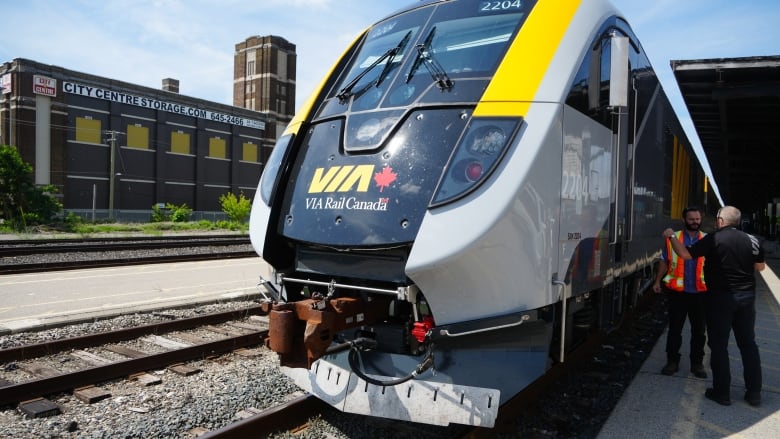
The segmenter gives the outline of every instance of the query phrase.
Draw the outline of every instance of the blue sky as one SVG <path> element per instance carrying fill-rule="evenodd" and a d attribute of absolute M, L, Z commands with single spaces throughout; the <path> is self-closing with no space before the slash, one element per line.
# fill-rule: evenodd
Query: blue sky
<path fill-rule="evenodd" d="M 232 105 L 233 52 L 236 44 L 253 35 L 280 35 L 297 46 L 297 109 L 351 40 L 370 23 L 414 1 L 402 0 L 114 0 L 0 0 L 0 13 L 3 23 L 0 35 L 0 62 L 23 58 L 159 89 L 162 79 L 169 77 L 180 79 L 180 94 Z M 751 0 L 747 2 L 719 0 L 612 0 L 626 17 L 640 40 L 691 137 L 693 132 L 669 64 L 669 60 L 771 55 L 780 55 L 780 3 L 776 0 Z"/>

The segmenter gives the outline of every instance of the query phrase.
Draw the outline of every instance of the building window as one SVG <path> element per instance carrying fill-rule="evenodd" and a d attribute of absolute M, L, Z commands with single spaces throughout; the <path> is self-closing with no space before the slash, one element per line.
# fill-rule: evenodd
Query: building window
<path fill-rule="evenodd" d="M 81 142 L 101 144 L 102 142 L 101 131 L 101 121 L 86 117 L 76 117 L 76 136 L 75 140 Z"/>
<path fill-rule="evenodd" d="M 255 73 L 255 61 L 253 60 L 247 62 L 246 76 L 253 76 Z"/>
<path fill-rule="evenodd" d="M 127 147 L 133 148 L 144 149 L 149 149 L 149 128 L 143 126 L 139 124 L 133 125 L 127 125 Z"/>
<path fill-rule="evenodd" d="M 214 137 L 209 139 L 209 152 L 208 156 L 214 158 L 219 158 L 223 159 L 226 158 L 226 140 L 218 137 Z"/>
<path fill-rule="evenodd" d="M 243 143 L 242 148 L 243 151 L 242 156 L 242 160 L 248 162 L 258 162 L 258 146 L 250 142 L 248 143 Z"/>
<path fill-rule="evenodd" d="M 277 55 L 277 62 L 278 68 L 276 73 L 281 81 L 287 81 L 287 67 L 288 57 L 287 53 L 278 50 Z"/>
<path fill-rule="evenodd" d="M 190 134 L 179 131 L 177 132 L 171 132 L 171 152 L 179 154 L 190 154 Z"/>

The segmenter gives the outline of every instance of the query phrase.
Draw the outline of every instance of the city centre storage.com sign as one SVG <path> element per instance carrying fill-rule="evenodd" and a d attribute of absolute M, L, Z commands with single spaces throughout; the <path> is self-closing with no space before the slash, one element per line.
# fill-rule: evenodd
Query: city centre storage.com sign
<path fill-rule="evenodd" d="M 147 108 L 169 112 L 188 116 L 257 129 L 264 130 L 265 126 L 264 122 L 225 114 L 179 104 L 162 101 L 156 99 L 129 94 L 86 85 L 63 81 L 62 87 L 63 92 L 73 94 Z"/>

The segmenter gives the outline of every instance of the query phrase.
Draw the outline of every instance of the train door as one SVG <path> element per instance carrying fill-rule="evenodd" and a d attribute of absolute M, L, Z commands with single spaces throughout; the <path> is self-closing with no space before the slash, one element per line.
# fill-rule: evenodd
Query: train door
<path fill-rule="evenodd" d="M 562 260 L 574 295 L 596 290 L 613 281 L 614 267 L 625 259 L 624 247 L 630 238 L 631 211 L 633 146 L 630 142 L 633 112 L 631 102 L 635 101 L 629 91 L 629 40 L 614 23 L 605 23 L 603 31 L 594 39 L 585 53 L 571 86 L 564 107 L 561 209 L 561 233 L 560 237 Z"/>

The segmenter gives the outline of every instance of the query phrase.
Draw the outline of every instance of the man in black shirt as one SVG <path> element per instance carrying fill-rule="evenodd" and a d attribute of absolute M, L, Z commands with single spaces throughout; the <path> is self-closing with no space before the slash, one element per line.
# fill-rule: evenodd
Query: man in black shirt
<path fill-rule="evenodd" d="M 689 247 L 685 246 L 676 239 L 671 228 L 664 230 L 663 236 L 670 239 L 673 250 L 684 260 L 705 256 L 704 276 L 708 291 L 705 298 L 705 306 L 708 340 L 711 353 L 710 364 L 713 376 L 713 387 L 706 390 L 705 397 L 723 405 L 731 405 L 730 391 L 731 379 L 728 351 L 729 336 L 732 328 L 742 357 L 746 390 L 745 399 L 750 405 L 759 406 L 761 401 L 762 374 L 759 353 L 755 338 L 755 297 L 756 285 L 755 272 L 765 270 L 764 252 L 756 238 L 737 229 L 741 219 L 741 212 L 733 206 L 726 206 L 718 211 L 716 222 L 718 230 L 704 237 Z"/>

